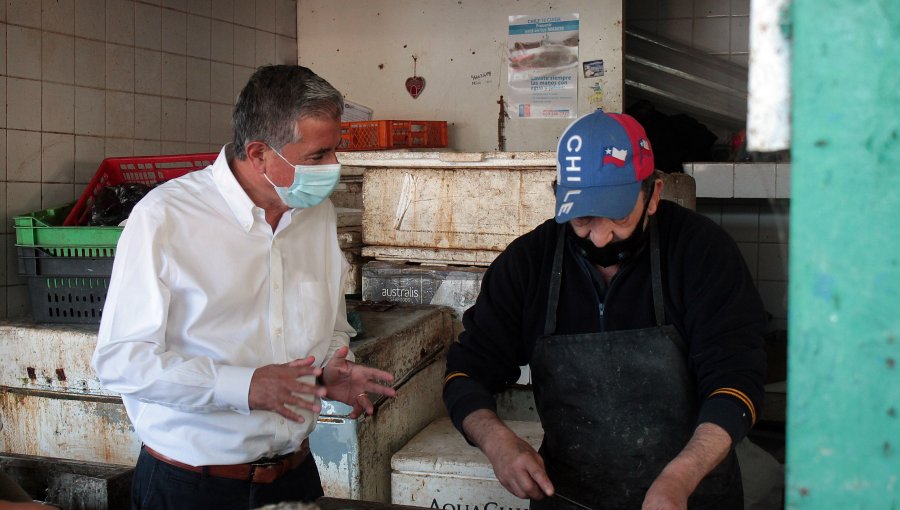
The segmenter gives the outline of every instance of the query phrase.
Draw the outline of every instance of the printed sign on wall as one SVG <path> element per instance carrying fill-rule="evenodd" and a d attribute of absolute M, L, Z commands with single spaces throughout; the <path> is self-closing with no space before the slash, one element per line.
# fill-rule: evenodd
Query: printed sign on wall
<path fill-rule="evenodd" d="M 573 118 L 577 116 L 577 95 L 579 28 L 579 15 L 575 13 L 567 16 L 549 16 L 545 17 L 521 15 L 509 16 L 508 50 L 509 56 L 508 82 L 510 91 L 510 112 L 513 117 L 524 118 Z"/>

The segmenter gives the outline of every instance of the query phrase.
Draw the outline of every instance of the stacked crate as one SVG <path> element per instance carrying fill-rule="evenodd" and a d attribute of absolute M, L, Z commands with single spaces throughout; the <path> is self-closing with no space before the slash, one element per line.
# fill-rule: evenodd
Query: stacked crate
<path fill-rule="evenodd" d="M 121 226 L 85 226 L 93 200 L 104 187 L 128 183 L 152 185 L 210 165 L 216 154 L 196 154 L 177 156 L 110 158 L 103 161 L 76 204 L 39 211 L 14 218 L 19 273 L 27 279 L 33 319 L 40 324 L 7 322 L 0 325 L 0 359 L 6 360 L 0 379 L 0 466 L 33 496 L 67 508 L 119 508 L 129 505 L 131 473 L 141 446 L 119 396 L 102 388 L 89 363 L 96 343 L 96 326 L 101 318 Z"/>
<path fill-rule="evenodd" d="M 358 297 L 361 292 L 361 274 L 362 268 L 367 259 L 363 258 L 361 253 L 362 243 L 362 202 L 363 168 L 342 165 L 340 180 L 329 198 L 336 210 L 338 218 L 337 234 L 340 247 L 350 267 L 350 273 L 344 288 L 344 294 L 350 297 Z"/>
<path fill-rule="evenodd" d="M 95 324 L 100 322 L 117 245 L 123 226 L 86 226 L 94 198 L 104 187 L 128 183 L 153 185 L 208 166 L 215 160 L 216 153 L 171 156 L 116 158 L 108 158 L 104 160 L 76 203 L 72 205 L 38 211 L 14 218 L 19 271 L 27 279 L 33 317 L 37 322 Z"/>
<path fill-rule="evenodd" d="M 377 259 L 363 267 L 363 298 L 375 301 L 393 301 L 440 304 L 453 307 L 458 317 L 475 303 L 485 269 L 510 241 L 538 224 L 552 212 L 551 176 L 544 171 L 552 166 L 552 153 L 485 154 L 392 152 L 384 154 L 361 154 L 345 155 L 346 159 L 364 168 L 363 219 L 363 255 Z"/>
<path fill-rule="evenodd" d="M 337 235 L 340 249 L 350 266 L 349 274 L 344 285 L 344 294 L 348 296 L 358 296 L 361 291 L 361 276 L 362 268 L 365 262 L 361 254 L 362 242 L 362 229 L 361 225 L 362 209 L 336 207 L 337 221 Z"/>

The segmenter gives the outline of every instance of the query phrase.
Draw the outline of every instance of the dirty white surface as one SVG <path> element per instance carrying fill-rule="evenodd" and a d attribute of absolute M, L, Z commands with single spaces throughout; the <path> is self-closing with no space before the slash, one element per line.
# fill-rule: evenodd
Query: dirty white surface
<path fill-rule="evenodd" d="M 0 324 L 0 359 L 3 365 L 0 375 L 0 386 L 13 388 L 34 389 L 94 395 L 116 395 L 101 387 L 99 380 L 90 367 L 90 360 L 96 343 L 97 325 L 42 325 L 24 321 L 5 321 Z"/>
<path fill-rule="evenodd" d="M 363 197 L 363 239 L 365 245 L 441 249 L 501 251 L 515 238 L 529 231 L 553 215 L 554 197 L 551 185 L 555 178 L 555 167 L 507 167 L 485 168 L 458 166 L 447 168 L 368 168 L 364 174 Z"/>
<path fill-rule="evenodd" d="M 388 503 L 390 499 L 390 457 L 429 423 L 445 413 L 440 390 L 445 366 L 443 352 L 456 335 L 449 308 L 425 305 L 406 304 L 369 306 L 356 301 L 348 301 L 348 309 L 359 314 L 364 329 L 359 338 L 352 341 L 351 346 L 358 362 L 390 372 L 399 380 L 407 374 L 416 374 L 399 387 L 397 397 L 380 403 L 374 416 L 351 420 L 347 416 L 351 408 L 341 403 L 325 402 L 315 430 L 310 438 L 311 450 L 317 462 L 326 496 Z M 441 353 L 428 362 L 432 353 Z M 387 310 L 378 310 L 379 306 L 388 306 Z M 425 361 L 425 368 L 417 372 Z"/>
<path fill-rule="evenodd" d="M 469 508 L 490 506 L 492 502 L 498 507 L 523 509 L 528 507 L 528 500 L 517 498 L 500 485 L 487 458 L 478 448 L 468 445 L 461 435 L 453 426 L 448 417 L 433 422 L 392 457 L 392 503 L 437 508 L 445 508 L 448 503 L 454 508 Z M 543 431 L 539 422 L 523 421 L 506 421 L 507 425 L 519 436 L 537 449 L 543 439 Z"/>
<path fill-rule="evenodd" d="M 551 186 L 556 178 L 555 160 L 542 153 L 523 154 L 511 159 L 509 154 L 456 154 L 450 159 L 448 154 L 425 154 L 409 159 L 398 159 L 405 154 L 394 153 L 383 159 L 368 159 L 363 179 L 363 256 L 384 260 L 486 266 L 514 239 L 530 231 L 554 215 L 555 196 Z M 685 174 L 663 174 L 663 197 L 691 209 L 696 208 L 696 185 L 693 177 Z"/>
<path fill-rule="evenodd" d="M 390 457 L 416 433 L 433 420 L 445 414 L 440 391 L 444 368 L 443 360 L 438 360 L 412 378 L 409 382 L 398 390 L 398 395 L 381 405 L 374 416 L 351 420 L 345 416 L 349 410 L 348 406 L 339 405 L 323 411 L 335 414 L 322 414 L 310 439 L 311 449 L 318 465 L 325 495 L 329 497 L 356 499 L 386 503 L 390 502 Z"/>
<path fill-rule="evenodd" d="M 58 392 L 14 391 L 0 388 L 0 421 L 2 425 L 3 451 L 14 453 L 131 466 L 136 463 L 141 444 L 132 427 L 122 403 L 116 398 L 93 396 L 74 397 Z"/>

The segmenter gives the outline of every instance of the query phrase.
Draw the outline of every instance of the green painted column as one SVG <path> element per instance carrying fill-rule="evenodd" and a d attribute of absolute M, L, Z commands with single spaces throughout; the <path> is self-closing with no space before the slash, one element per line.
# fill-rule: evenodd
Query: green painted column
<path fill-rule="evenodd" d="M 900 509 L 900 257 L 900 0 L 793 0 L 793 104 L 790 269 L 790 294 L 787 459 L 787 507 L 801 509 Z"/>

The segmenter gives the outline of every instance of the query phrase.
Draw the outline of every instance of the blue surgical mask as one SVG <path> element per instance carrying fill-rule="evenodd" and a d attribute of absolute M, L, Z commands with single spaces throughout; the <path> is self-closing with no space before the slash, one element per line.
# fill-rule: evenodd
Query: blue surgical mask
<path fill-rule="evenodd" d="M 295 172 L 292 184 L 288 187 L 278 187 L 264 174 L 265 178 L 274 188 L 281 199 L 288 207 L 297 209 L 310 208 L 319 204 L 331 194 L 339 181 L 341 168 L 340 163 L 325 165 L 293 165 Z M 281 153 L 273 149 L 273 151 L 287 163 L 291 165 Z"/>

